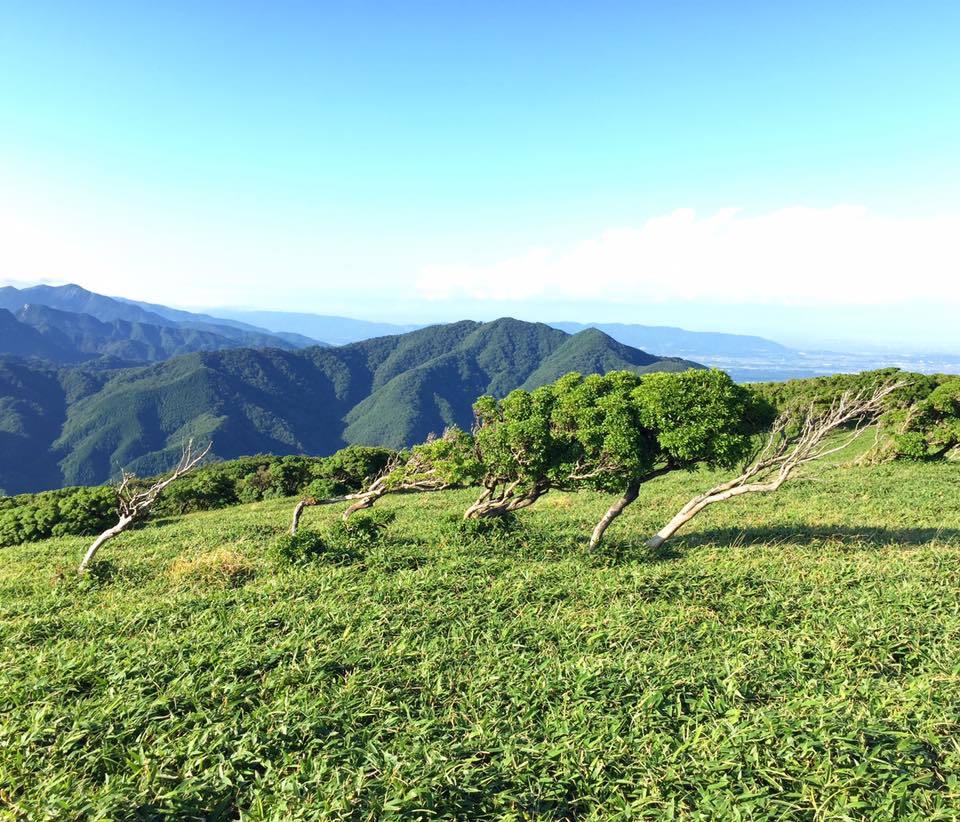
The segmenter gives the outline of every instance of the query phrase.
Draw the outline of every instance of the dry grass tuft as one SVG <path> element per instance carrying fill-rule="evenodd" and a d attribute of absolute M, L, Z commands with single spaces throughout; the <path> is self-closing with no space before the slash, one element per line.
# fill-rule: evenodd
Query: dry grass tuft
<path fill-rule="evenodd" d="M 239 552 L 228 548 L 222 548 L 191 557 L 177 557 L 168 569 L 167 574 L 174 584 L 191 586 L 228 588 L 240 585 L 255 575 L 255 566 L 246 556 Z"/>

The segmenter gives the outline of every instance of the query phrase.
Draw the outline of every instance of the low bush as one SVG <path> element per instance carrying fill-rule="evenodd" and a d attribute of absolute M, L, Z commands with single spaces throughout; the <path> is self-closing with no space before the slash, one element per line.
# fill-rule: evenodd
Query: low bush
<path fill-rule="evenodd" d="M 955 456 L 960 450 L 960 379 L 953 378 L 939 385 L 925 398 L 910 407 L 891 414 L 886 426 L 893 431 L 892 438 L 894 445 L 895 455 L 904 458 L 920 460 L 934 460 L 949 456 Z"/>
<path fill-rule="evenodd" d="M 352 564 L 361 558 L 362 554 L 352 546 L 343 541 L 332 539 L 326 534 L 312 529 L 301 529 L 295 535 L 285 534 L 278 538 L 274 544 L 272 550 L 274 561 L 284 565 L 303 565 L 315 562 L 338 565 Z"/>
<path fill-rule="evenodd" d="M 351 446 L 328 457 L 287 456 L 283 457 L 267 456 L 246 457 L 206 465 L 165 489 L 152 510 L 156 516 L 177 516 L 198 511 L 213 510 L 238 504 L 304 493 L 322 498 L 355 492 L 384 468 L 395 453 L 391 449 Z M 96 534 L 116 522 L 116 493 L 110 486 L 68 488 L 13 497 L 0 497 L 0 547 L 59 536 Z M 137 480 L 136 486 L 148 487 L 149 480 Z"/>
<path fill-rule="evenodd" d="M 361 512 L 347 521 L 337 520 L 322 530 L 300 529 L 295 535 L 285 534 L 277 539 L 273 546 L 273 558 L 280 563 L 297 565 L 320 561 L 331 564 L 350 564 L 363 558 L 368 550 L 382 543 L 387 528 L 395 516 L 393 512 L 383 511 Z"/>
<path fill-rule="evenodd" d="M 116 496 L 112 488 L 104 487 L 79 487 L 11 498 L 7 498 L 0 510 L 0 546 L 8 546 L 53 537 L 72 535 L 91 535 L 103 530 L 116 520 Z"/>
<path fill-rule="evenodd" d="M 393 511 L 373 510 L 358 513 L 346 521 L 338 520 L 328 527 L 327 534 L 330 542 L 343 546 L 349 551 L 361 554 L 369 548 L 381 543 L 385 535 L 386 529 L 395 518 Z"/>

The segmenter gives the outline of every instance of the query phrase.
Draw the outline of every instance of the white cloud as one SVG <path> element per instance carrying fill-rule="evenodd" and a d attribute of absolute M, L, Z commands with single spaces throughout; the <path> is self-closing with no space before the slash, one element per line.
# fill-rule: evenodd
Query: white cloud
<path fill-rule="evenodd" d="M 484 265 L 434 265 L 424 268 L 416 281 L 419 294 L 430 300 L 466 298 L 480 300 L 540 298 L 603 300 L 626 303 L 689 300 L 816 305 L 884 304 L 912 298 L 960 302 L 960 214 L 910 218 L 888 217 L 872 213 L 862 206 L 843 205 L 823 209 L 792 207 L 752 216 L 731 208 L 704 217 L 684 208 L 634 227 L 613 228 L 567 249 L 535 248 L 520 256 Z"/>

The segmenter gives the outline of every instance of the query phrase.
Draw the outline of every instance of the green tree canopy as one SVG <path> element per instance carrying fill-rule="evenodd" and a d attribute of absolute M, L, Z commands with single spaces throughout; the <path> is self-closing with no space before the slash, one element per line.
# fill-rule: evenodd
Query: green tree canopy
<path fill-rule="evenodd" d="M 641 483 L 664 473 L 701 464 L 729 466 L 744 458 L 750 449 L 752 435 L 763 429 L 775 416 L 771 405 L 747 388 L 736 385 L 725 373 L 716 370 L 640 375 L 624 371 L 584 377 L 574 372 L 532 392 L 514 391 L 502 400 L 484 396 L 475 405 L 478 427 L 476 433 L 477 452 L 484 467 L 484 492 L 467 513 L 468 517 L 496 516 L 530 505 L 549 490 L 587 487 L 622 494 L 594 531 L 594 545 L 614 518 L 637 497 Z"/>
<path fill-rule="evenodd" d="M 953 379 L 944 382 L 934 389 L 926 398 L 907 408 L 888 415 L 887 425 L 896 431 L 892 436 L 896 456 L 914 459 L 932 460 L 941 458 L 960 449 L 960 379 Z"/>
<path fill-rule="evenodd" d="M 694 468 L 698 464 L 729 467 L 744 459 L 750 450 L 752 437 L 773 421 L 774 409 L 749 389 L 735 384 L 725 372 L 711 370 L 652 374 L 640 378 L 622 371 L 570 382 L 569 401 L 560 401 L 559 423 L 570 426 L 581 448 L 580 461 L 570 478 L 575 484 L 612 492 L 618 491 L 622 494 L 598 522 L 591 539 L 592 547 L 599 543 L 607 527 L 638 496 L 641 484 L 670 471 Z"/>
<path fill-rule="evenodd" d="M 499 400 L 491 396 L 480 397 L 474 405 L 476 421 L 475 442 L 477 456 L 483 467 L 482 483 L 484 490 L 481 496 L 467 512 L 467 519 L 499 516 L 532 504 L 552 487 L 561 487 L 566 484 L 570 466 L 576 463 L 579 457 L 579 444 L 572 433 L 555 424 L 554 413 L 558 397 L 577 375 L 567 375 L 556 382 L 530 391 L 518 389 Z"/>

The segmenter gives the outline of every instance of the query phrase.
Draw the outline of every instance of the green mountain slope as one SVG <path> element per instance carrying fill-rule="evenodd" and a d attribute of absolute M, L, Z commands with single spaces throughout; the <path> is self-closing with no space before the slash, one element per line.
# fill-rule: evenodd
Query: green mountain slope
<path fill-rule="evenodd" d="M 178 349 L 175 353 L 231 347 L 277 347 L 294 350 L 322 343 L 297 334 L 285 333 L 276 334 L 255 326 L 150 304 L 141 304 L 94 293 L 76 285 L 54 286 L 41 285 L 28 288 L 0 287 L 0 308 L 16 313 L 29 307 L 28 316 L 19 319 L 30 324 L 51 326 L 66 333 L 67 337 L 82 333 L 99 340 L 93 347 L 93 353 L 101 353 L 97 347 L 105 335 L 114 342 L 123 340 L 125 334 L 132 334 L 132 341 L 160 347 L 156 355 L 148 356 L 134 348 L 130 359 L 145 361 L 171 356 L 167 349 Z M 45 308 L 61 314 L 41 314 L 35 323 L 30 317 L 40 308 Z M 82 321 L 69 319 L 69 315 L 83 315 L 87 318 L 85 330 L 78 325 Z M 159 329 L 177 329 L 161 343 Z M 106 328 L 90 326 L 89 318 L 100 321 Z M 91 353 L 81 346 L 81 353 Z"/>
<path fill-rule="evenodd" d="M 66 418 L 67 392 L 57 372 L 50 367 L 0 359 L 0 492 L 9 494 L 59 486 L 62 481 L 61 471 L 50 445 L 56 438 Z"/>
<path fill-rule="evenodd" d="M 489 323 L 465 321 L 333 348 L 309 348 L 298 351 L 241 349 L 194 353 L 144 367 L 108 370 L 79 367 L 36 371 L 48 375 L 34 386 L 4 389 L 11 429 L 31 428 L 30 447 L 47 453 L 60 474 L 16 478 L 16 467 L 1 453 L 7 492 L 105 481 L 124 468 L 143 475 L 162 471 L 175 461 L 186 438 L 213 439 L 215 455 L 226 458 L 256 453 L 327 455 L 347 444 L 404 446 L 454 423 L 470 428 L 473 402 L 482 393 L 504 394 L 519 386 L 541 384 L 573 368 L 584 371 L 676 369 L 695 365 L 686 361 L 662 360 L 622 345 L 594 330 L 572 336 L 544 325 L 504 319 Z M 61 409 L 46 429 L 31 421 L 29 410 L 49 407 Z M 16 406 L 10 405 L 18 389 L 21 395 Z"/>
<path fill-rule="evenodd" d="M 604 373 L 615 370 L 626 370 L 641 373 L 652 371 L 683 371 L 690 367 L 689 361 L 678 358 L 667 358 L 657 357 L 618 342 L 600 331 L 591 328 L 565 338 L 561 346 L 548 356 L 526 380 L 523 387 L 530 389 L 552 382 L 564 374 L 574 371 L 582 373 Z"/>
<path fill-rule="evenodd" d="M 655 353 L 666 352 L 695 358 L 701 356 L 728 357 L 786 356 L 795 353 L 785 346 L 759 336 L 711 332 L 696 332 L 669 326 L 652 326 L 636 324 L 556 322 L 550 325 L 573 334 L 588 328 L 596 328 L 622 343 Z"/>
<path fill-rule="evenodd" d="M 28 304 L 22 307 L 14 315 L 21 326 L 5 329 L 0 344 L 3 353 L 18 353 L 12 349 L 17 340 L 40 338 L 50 352 L 34 354 L 61 363 L 87 361 L 103 356 L 133 363 L 158 361 L 198 351 L 219 350 L 238 347 L 237 339 L 212 332 L 184 326 L 162 325 L 119 319 L 103 322 L 90 315 L 59 310 L 48 306 Z M 249 334 L 245 333 L 249 346 L 293 348 L 290 344 L 265 334 Z"/>
<path fill-rule="evenodd" d="M 418 340 L 434 335 L 430 328 L 404 335 L 405 342 L 376 371 L 373 393 L 348 413 L 345 437 L 348 442 L 372 442 L 398 448 L 454 423 L 467 428 L 472 421 L 472 402 L 481 394 L 490 393 L 501 396 L 518 387 L 534 388 L 569 372 L 602 373 L 613 370 L 629 370 L 641 373 L 652 370 L 684 370 L 692 366 L 688 361 L 658 358 L 625 346 L 592 329 L 573 336 L 541 324 L 527 323 L 508 318 L 489 323 L 460 323 L 442 327 L 440 354 L 417 366 L 410 368 L 409 346 L 424 354 L 427 344 Z M 397 372 L 401 363 L 407 369 Z"/>
<path fill-rule="evenodd" d="M 0 308 L 0 355 L 9 355 L 26 358 L 40 358 L 55 362 L 78 362 L 81 358 L 71 348 L 68 341 L 60 335 L 50 335 L 28 325 L 21 323 L 15 315 L 6 309 Z"/>

